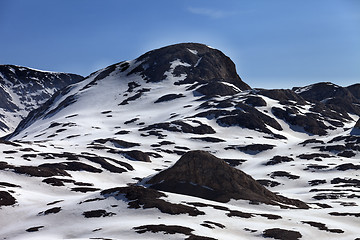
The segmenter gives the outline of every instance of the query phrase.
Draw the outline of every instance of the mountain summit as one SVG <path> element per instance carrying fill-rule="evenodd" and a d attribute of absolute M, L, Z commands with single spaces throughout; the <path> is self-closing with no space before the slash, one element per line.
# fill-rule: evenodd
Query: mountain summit
<path fill-rule="evenodd" d="M 176 77 L 186 73 L 186 79 L 177 82 L 177 84 L 187 84 L 196 82 L 201 83 L 207 83 L 212 85 L 218 82 L 227 83 L 232 84 L 241 90 L 247 90 L 251 89 L 247 84 L 243 82 L 236 72 L 235 65 L 231 60 L 231 59 L 218 50 L 202 44 L 196 43 L 182 43 L 168 46 L 148 52 L 136 59 L 140 64 L 130 72 L 133 73 L 139 72 L 147 81 L 156 82 L 166 79 L 168 70 L 172 68 L 174 69 L 173 73 Z"/>

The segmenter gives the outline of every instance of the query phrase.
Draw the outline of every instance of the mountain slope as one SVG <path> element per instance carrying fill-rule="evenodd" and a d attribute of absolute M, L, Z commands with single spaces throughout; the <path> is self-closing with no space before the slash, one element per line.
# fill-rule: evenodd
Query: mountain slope
<path fill-rule="evenodd" d="M 12 65 L 0 65 L 0 131 L 2 135 L 12 132 L 21 120 L 31 111 L 40 106 L 54 94 L 58 90 L 68 85 L 78 82 L 84 78 L 74 74 L 48 72 Z"/>
<path fill-rule="evenodd" d="M 61 90 L 38 109 L 31 112 L 8 139 L 0 141 L 3 158 L 0 162 L 1 223 L 0 236 L 9 239 L 240 239 L 261 239 L 267 237 L 282 239 L 358 239 L 359 211 L 359 183 L 358 178 L 360 150 L 358 145 L 360 137 L 352 133 L 359 116 L 345 110 L 337 111 L 325 101 L 310 101 L 291 90 L 275 90 L 251 89 L 237 76 L 232 63 L 226 63 L 226 57 L 219 51 L 200 44 L 179 44 L 151 51 L 134 60 L 122 62 L 97 71 L 80 82 Z M 226 197 L 224 201 L 201 194 L 202 190 L 206 193 L 215 191 Z M 282 199 L 297 199 L 302 208 L 295 208 L 292 201 L 277 204 Z M 258 199 L 250 199 L 251 194 Z"/>

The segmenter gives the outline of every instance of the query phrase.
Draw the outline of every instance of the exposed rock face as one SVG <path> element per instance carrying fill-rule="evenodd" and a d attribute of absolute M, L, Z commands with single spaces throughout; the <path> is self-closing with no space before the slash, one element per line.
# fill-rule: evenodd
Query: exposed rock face
<path fill-rule="evenodd" d="M 170 168 L 156 175 L 145 183 L 152 184 L 150 188 L 171 192 L 190 195 L 221 202 L 227 202 L 231 199 L 241 199 L 268 204 L 277 205 L 285 204 L 300 208 L 309 208 L 306 204 L 298 200 L 289 199 L 275 194 L 268 190 L 256 181 L 250 176 L 241 171 L 230 166 L 224 161 L 204 151 L 189 151 L 181 157 L 179 161 Z"/>
<path fill-rule="evenodd" d="M 81 81 L 84 77 L 74 74 L 48 72 L 36 70 L 25 67 L 10 65 L 0 65 L 0 131 L 7 132 L 14 130 L 14 128 L 30 111 L 38 107 L 51 97 L 51 95 L 58 90 L 70 84 Z"/>
<path fill-rule="evenodd" d="M 185 73 L 187 76 L 184 81 L 178 82 L 178 84 L 199 82 L 200 83 L 216 84 L 221 81 L 227 82 L 232 84 L 241 90 L 246 90 L 251 89 L 247 84 L 243 82 L 236 72 L 235 66 L 231 59 L 224 55 L 221 51 L 214 49 L 202 44 L 194 43 L 183 43 L 179 44 L 168 46 L 148 52 L 138 58 L 137 61 L 142 63 L 129 74 L 137 72 L 141 74 L 150 82 L 157 82 L 166 78 L 166 72 L 169 71 L 172 62 L 179 60 L 187 66 L 177 66 L 174 70 L 174 74 L 178 76 Z M 225 88 L 226 84 L 222 84 Z"/>

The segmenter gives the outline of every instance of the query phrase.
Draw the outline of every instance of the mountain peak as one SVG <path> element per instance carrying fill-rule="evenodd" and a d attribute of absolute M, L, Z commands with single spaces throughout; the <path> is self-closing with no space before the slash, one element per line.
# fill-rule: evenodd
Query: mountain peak
<path fill-rule="evenodd" d="M 186 74 L 186 78 L 181 81 L 178 81 L 177 84 L 187 84 L 196 82 L 203 83 L 225 82 L 224 87 L 227 83 L 233 85 L 240 90 L 247 90 L 251 89 L 247 84 L 243 82 L 236 72 L 235 65 L 230 58 L 220 51 L 203 44 L 195 43 L 180 43 L 153 50 L 146 53 L 135 60 L 141 63 L 129 73 L 140 73 L 148 82 L 157 82 L 163 80 L 167 77 L 167 72 L 172 68 L 174 76 L 181 76 L 182 74 Z"/>

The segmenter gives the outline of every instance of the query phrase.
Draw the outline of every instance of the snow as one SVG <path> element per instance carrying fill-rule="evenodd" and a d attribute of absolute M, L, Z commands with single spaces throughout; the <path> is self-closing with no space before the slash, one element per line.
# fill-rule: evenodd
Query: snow
<path fill-rule="evenodd" d="M 195 65 L 193 66 L 196 67 L 197 67 L 202 59 L 202 57 L 200 57 L 197 61 Z"/>
<path fill-rule="evenodd" d="M 192 54 L 197 55 L 199 53 L 197 52 L 199 51 L 195 50 L 188 49 L 188 52 L 189 50 Z"/>

